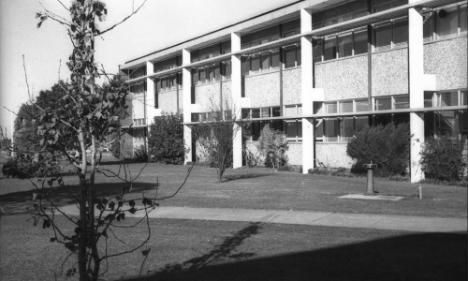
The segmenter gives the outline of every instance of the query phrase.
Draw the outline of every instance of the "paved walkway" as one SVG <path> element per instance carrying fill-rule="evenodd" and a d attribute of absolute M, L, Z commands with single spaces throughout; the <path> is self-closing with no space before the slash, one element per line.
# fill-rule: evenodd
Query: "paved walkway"
<path fill-rule="evenodd" d="M 454 232 L 467 231 L 467 218 L 453 218 L 410 216 L 385 215 L 371 214 L 356 214 L 325 212 L 303 211 L 271 210 L 249 209 L 211 208 L 171 207 L 160 207 L 149 213 L 149 218 L 180 219 L 201 220 L 224 221 L 239 221 L 303 225 L 360 228 L 366 228 L 388 230 L 396 230 L 418 232 Z M 75 204 L 61 208 L 64 212 L 73 215 L 78 215 L 78 210 Z M 141 211 L 133 215 L 126 213 L 127 217 L 142 217 L 145 213 Z"/>

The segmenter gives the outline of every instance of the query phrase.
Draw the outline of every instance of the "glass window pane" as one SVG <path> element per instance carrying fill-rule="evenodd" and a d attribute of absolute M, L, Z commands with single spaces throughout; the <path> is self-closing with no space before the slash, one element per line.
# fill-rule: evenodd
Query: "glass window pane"
<path fill-rule="evenodd" d="M 252 115 L 251 119 L 252 118 L 260 118 L 260 109 L 258 108 L 253 108 L 251 113 Z"/>
<path fill-rule="evenodd" d="M 199 72 L 199 79 L 200 81 L 204 81 L 206 78 L 206 74 L 205 69 L 200 69 Z"/>
<path fill-rule="evenodd" d="M 287 132 L 287 137 L 290 138 L 296 138 L 297 134 L 297 122 L 286 122 Z"/>
<path fill-rule="evenodd" d="M 355 131 L 356 133 L 369 126 L 369 119 L 366 115 L 365 117 L 356 117 L 355 122 Z"/>
<path fill-rule="evenodd" d="M 251 58 L 251 63 L 250 70 L 255 71 L 259 70 L 260 68 L 260 56 L 256 56 Z"/>
<path fill-rule="evenodd" d="M 274 67 L 278 67 L 279 65 L 280 60 L 279 56 L 279 52 L 278 52 L 271 54 L 271 66 Z"/>
<path fill-rule="evenodd" d="M 460 105 L 467 105 L 468 103 L 467 99 L 468 97 L 468 91 L 464 90 L 466 91 L 461 91 L 461 98 Z"/>
<path fill-rule="evenodd" d="M 452 34 L 456 34 L 457 33 L 458 23 L 458 13 L 457 6 L 453 8 L 447 9 L 443 9 L 438 12 L 437 25 L 437 34 L 442 37 Z"/>
<path fill-rule="evenodd" d="M 261 117 L 270 117 L 270 108 L 268 107 L 264 107 L 266 108 L 261 108 Z"/>
<path fill-rule="evenodd" d="M 322 39 L 318 39 L 313 41 L 313 50 L 314 62 L 318 62 L 322 61 L 322 53 L 323 43 Z"/>
<path fill-rule="evenodd" d="M 270 66 L 270 54 L 268 53 L 264 54 L 262 54 L 262 69 L 268 69 Z"/>
<path fill-rule="evenodd" d="M 323 137 L 324 121 L 323 119 L 316 119 L 315 124 L 315 131 L 314 129 L 315 138 L 321 138 Z"/>
<path fill-rule="evenodd" d="M 324 106 L 323 107 L 324 103 L 322 102 L 314 102 L 313 105 L 313 110 L 314 114 L 317 114 L 322 113 L 322 110 Z"/>
<path fill-rule="evenodd" d="M 384 98 L 376 98 L 375 100 L 375 104 L 376 110 L 390 110 L 391 108 L 391 99 L 390 97 L 386 97 Z"/>
<path fill-rule="evenodd" d="M 326 113 L 337 113 L 337 104 L 335 103 L 327 103 L 326 106 Z"/>
<path fill-rule="evenodd" d="M 353 42 L 352 41 L 352 34 L 350 33 L 351 34 L 341 35 L 338 38 L 338 43 L 339 57 L 343 57 L 352 55 Z"/>
<path fill-rule="evenodd" d="M 334 37 L 330 37 L 332 38 L 326 38 L 324 41 L 324 60 L 326 60 L 335 59 L 336 57 L 337 48 L 336 43 L 336 38 Z"/>
<path fill-rule="evenodd" d="M 458 92 L 454 91 L 456 92 L 448 92 L 442 93 L 440 94 L 441 98 L 441 106 L 457 106 L 458 104 Z"/>
<path fill-rule="evenodd" d="M 326 136 L 328 141 L 337 141 L 340 128 L 339 125 L 339 120 L 337 119 L 329 119 L 325 120 L 325 136 Z"/>
<path fill-rule="evenodd" d="M 301 64 L 301 49 L 299 46 L 296 50 L 296 56 L 297 66 L 300 66 Z"/>
<path fill-rule="evenodd" d="M 340 112 L 346 113 L 347 112 L 353 112 L 353 103 L 352 101 L 349 101 L 345 102 L 340 102 Z"/>
<path fill-rule="evenodd" d="M 409 96 L 405 95 L 406 96 L 395 96 L 394 99 L 394 103 L 395 109 L 398 109 L 409 108 Z"/>
<path fill-rule="evenodd" d="M 456 124 L 455 112 L 453 111 L 442 111 L 436 113 L 436 133 L 440 136 L 446 135 L 445 136 L 457 137 L 458 131 Z"/>
<path fill-rule="evenodd" d="M 297 121 L 297 134 L 299 138 L 302 138 L 302 121 Z"/>
<path fill-rule="evenodd" d="M 291 67 L 295 67 L 296 55 L 296 49 L 295 47 L 293 48 L 289 48 L 285 50 L 285 66 L 286 68 Z"/>
<path fill-rule="evenodd" d="M 241 112 L 242 116 L 242 119 L 246 119 L 250 118 L 250 109 L 247 108 L 243 108 Z"/>
<path fill-rule="evenodd" d="M 280 107 L 272 107 L 272 116 L 275 117 L 281 116 L 281 112 Z"/>
<path fill-rule="evenodd" d="M 352 137 L 354 133 L 354 118 L 343 118 L 341 122 L 341 131 L 340 135 L 342 138 L 343 139 L 348 139 Z"/>
<path fill-rule="evenodd" d="M 250 61 L 249 57 L 246 57 L 242 58 L 242 74 L 246 74 L 249 73 L 250 67 Z"/>
<path fill-rule="evenodd" d="M 434 13 L 426 15 L 429 17 L 424 21 L 423 28 L 424 38 L 428 39 L 432 39 L 433 37 L 435 17 L 435 15 Z"/>
<path fill-rule="evenodd" d="M 363 31 L 355 32 L 354 35 L 354 52 L 355 56 L 357 54 L 366 53 L 368 48 L 367 30 L 365 30 Z"/>
<path fill-rule="evenodd" d="M 424 107 L 433 107 L 433 92 L 424 92 Z"/>
<path fill-rule="evenodd" d="M 374 29 L 374 44 L 376 48 L 389 47 L 391 43 L 392 37 L 392 25 L 390 24 L 383 24 L 385 25 L 376 26 Z"/>
<path fill-rule="evenodd" d="M 215 79 L 219 79 L 220 77 L 220 68 L 221 67 L 217 66 L 213 68 L 214 72 L 214 77 Z"/>
<path fill-rule="evenodd" d="M 465 6 L 460 8 L 460 28 L 462 32 L 465 31 L 467 31 L 467 6 Z"/>
<path fill-rule="evenodd" d="M 394 44 L 396 44 L 408 42 L 408 19 L 404 19 L 394 22 L 393 31 L 394 36 L 393 40 Z"/>
<path fill-rule="evenodd" d="M 357 112 L 368 111 L 370 110 L 368 101 L 367 99 L 365 100 L 357 100 L 355 101 L 356 105 L 356 110 Z"/>

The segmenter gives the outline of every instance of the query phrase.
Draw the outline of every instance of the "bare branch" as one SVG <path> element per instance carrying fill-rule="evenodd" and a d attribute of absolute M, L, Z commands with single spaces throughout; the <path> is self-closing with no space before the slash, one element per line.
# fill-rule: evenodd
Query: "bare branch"
<path fill-rule="evenodd" d="M 25 78 L 25 80 L 27 88 L 28 98 L 29 96 L 29 100 L 32 104 L 33 100 L 32 95 L 30 89 L 28 78 L 26 67 L 25 60 L 25 56 L 24 54 L 22 55 L 23 67 Z"/>
<path fill-rule="evenodd" d="M 137 8 L 138 9 L 133 10 L 130 14 L 122 19 L 122 20 L 111 26 L 102 31 L 101 31 L 96 34 L 97 36 L 102 35 L 107 32 L 113 29 L 123 23 L 129 19 L 134 15 L 144 6 L 147 1 L 148 0 L 144 0 Z"/>

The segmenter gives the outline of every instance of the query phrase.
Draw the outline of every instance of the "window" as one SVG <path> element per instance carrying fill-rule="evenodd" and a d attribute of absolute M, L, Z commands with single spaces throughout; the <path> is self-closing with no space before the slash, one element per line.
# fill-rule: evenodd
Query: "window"
<path fill-rule="evenodd" d="M 217 65 L 213 68 L 214 75 L 214 79 L 215 79 L 219 80 L 220 78 L 220 67 L 221 66 Z"/>
<path fill-rule="evenodd" d="M 295 67 L 296 65 L 296 47 L 290 47 L 285 49 L 284 50 L 284 63 L 286 68 Z"/>
<path fill-rule="evenodd" d="M 393 29 L 393 42 L 394 44 L 398 44 L 408 42 L 408 19 L 406 18 L 394 22 Z"/>
<path fill-rule="evenodd" d="M 391 108 L 392 100 L 391 102 L 391 97 L 386 97 L 384 98 L 376 98 L 375 101 L 375 110 L 390 110 Z"/>
<path fill-rule="evenodd" d="M 278 67 L 280 63 L 280 57 L 279 52 L 274 52 L 271 56 L 271 66 L 274 67 Z"/>
<path fill-rule="evenodd" d="M 468 104 L 467 102 L 468 94 L 467 96 L 468 91 L 466 90 L 462 91 L 461 90 L 460 97 L 460 105 L 466 105 Z"/>
<path fill-rule="evenodd" d="M 241 65 L 242 70 L 242 74 L 247 74 L 249 72 L 250 68 L 250 61 L 249 57 L 242 57 L 242 67 Z"/>
<path fill-rule="evenodd" d="M 340 133 L 340 137 L 344 140 L 349 139 L 354 136 L 354 118 L 350 117 L 351 118 L 343 118 L 340 123 L 341 123 Z"/>
<path fill-rule="evenodd" d="M 369 105 L 368 99 L 364 99 L 366 100 L 357 100 L 355 101 L 356 105 L 356 110 L 357 112 L 368 111 L 370 110 Z"/>
<path fill-rule="evenodd" d="M 270 108 L 268 107 L 263 107 L 265 108 L 261 108 L 261 116 L 262 118 L 266 117 L 270 117 Z"/>
<path fill-rule="evenodd" d="M 455 92 L 445 92 L 440 94 L 440 106 L 444 107 L 445 106 L 457 106 L 458 104 L 458 92 L 454 91 Z"/>
<path fill-rule="evenodd" d="M 453 7 L 451 8 L 438 10 L 438 14 L 436 27 L 436 31 L 438 35 L 438 36 L 443 37 L 448 35 L 455 34 L 458 32 L 458 11 L 457 7 Z"/>
<path fill-rule="evenodd" d="M 348 33 L 350 34 L 339 35 L 338 38 L 338 57 L 352 56 L 353 46 L 352 33 Z"/>
<path fill-rule="evenodd" d="M 366 53 L 368 50 L 368 41 L 367 30 L 362 30 L 364 31 L 359 31 L 354 33 L 354 52 L 355 56 L 357 54 Z"/>
<path fill-rule="evenodd" d="M 433 37 L 434 33 L 435 17 L 434 13 L 431 13 L 426 15 L 427 18 L 425 18 L 423 26 L 423 30 L 424 38 L 429 40 L 434 38 Z"/>
<path fill-rule="evenodd" d="M 251 57 L 251 61 L 250 70 L 253 71 L 258 71 L 260 68 L 260 57 L 261 56 L 257 55 L 253 57 Z"/>
<path fill-rule="evenodd" d="M 435 95 L 431 92 L 424 92 L 424 107 L 433 107 L 433 95 Z"/>
<path fill-rule="evenodd" d="M 409 96 L 405 95 L 403 96 L 395 96 L 394 99 L 394 105 L 395 109 L 400 109 L 409 108 Z"/>
<path fill-rule="evenodd" d="M 262 55 L 262 69 L 268 69 L 270 66 L 270 55 L 269 53 L 265 53 L 263 54 Z"/>
<path fill-rule="evenodd" d="M 246 108 L 243 108 L 241 111 L 242 119 L 249 119 L 250 117 L 250 109 Z"/>
<path fill-rule="evenodd" d="M 339 121 L 338 119 L 326 119 L 325 122 L 325 136 L 328 142 L 329 141 L 336 141 L 338 140 L 339 130 L 340 130 Z"/>
<path fill-rule="evenodd" d="M 322 41 L 323 43 L 322 39 L 317 39 L 319 40 L 313 40 L 313 56 L 314 62 L 318 62 L 322 61 L 322 50 L 323 46 Z"/>
<path fill-rule="evenodd" d="M 324 43 L 324 60 L 336 59 L 337 48 L 336 43 L 336 38 L 334 35 L 333 37 L 325 38 Z"/>
<path fill-rule="evenodd" d="M 331 113 L 329 114 L 336 113 L 337 113 L 337 106 L 336 102 L 334 103 L 326 103 L 325 105 L 326 109 L 326 113 Z"/>
<path fill-rule="evenodd" d="M 251 111 L 251 118 L 260 118 L 260 109 L 258 108 L 253 108 Z"/>
<path fill-rule="evenodd" d="M 460 7 L 460 31 L 462 32 L 466 32 L 467 30 L 467 6 L 465 5 L 464 7 Z"/>
<path fill-rule="evenodd" d="M 324 124 L 323 119 L 316 119 L 315 122 L 315 137 L 318 138 L 323 138 L 324 130 Z"/>
<path fill-rule="evenodd" d="M 340 102 L 340 112 L 345 113 L 349 112 L 353 112 L 353 102 L 351 101 L 348 101 L 344 102 Z"/>
<path fill-rule="evenodd" d="M 321 102 L 314 102 L 313 105 L 313 110 L 314 114 L 318 114 L 322 113 L 323 103 Z"/>
<path fill-rule="evenodd" d="M 199 81 L 204 82 L 206 79 L 206 74 L 205 69 L 199 69 Z"/>
<path fill-rule="evenodd" d="M 369 117 L 365 116 L 359 116 L 361 117 L 356 117 L 355 122 L 355 132 L 358 132 L 365 128 L 369 126 Z"/>
<path fill-rule="evenodd" d="M 191 113 L 191 122 L 199 122 L 200 120 L 199 116 L 200 117 L 198 113 Z"/>
<path fill-rule="evenodd" d="M 223 63 L 222 61 L 221 68 L 221 74 L 226 77 L 230 77 L 231 75 L 231 62 L 229 61 L 224 61 Z"/>
<path fill-rule="evenodd" d="M 391 45 L 392 37 L 392 26 L 390 23 L 386 23 L 376 26 L 374 29 L 374 46 L 377 48 L 389 47 Z"/>
<path fill-rule="evenodd" d="M 281 116 L 281 112 L 280 107 L 272 107 L 272 116 L 275 117 Z"/>

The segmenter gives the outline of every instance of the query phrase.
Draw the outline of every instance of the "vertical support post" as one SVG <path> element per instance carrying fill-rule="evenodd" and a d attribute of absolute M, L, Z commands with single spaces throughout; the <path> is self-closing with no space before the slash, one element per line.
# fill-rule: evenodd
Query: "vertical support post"
<path fill-rule="evenodd" d="M 242 118 L 241 114 L 242 110 L 241 105 L 242 90 L 241 67 L 241 55 L 231 55 L 231 65 L 232 69 L 231 73 L 231 77 L 232 109 L 232 116 L 233 120 L 238 120 Z M 242 128 L 239 123 L 235 122 L 233 125 L 233 168 L 238 168 L 242 167 Z M 235 33 L 231 33 L 231 52 L 235 53 L 236 52 L 241 50 L 241 38 L 239 34 Z"/>
<path fill-rule="evenodd" d="M 305 36 L 301 36 L 301 89 L 302 111 L 303 115 L 313 115 L 313 81 L 314 77 L 313 68 L 313 53 L 312 38 L 308 38 Z M 315 159 L 314 142 L 314 126 L 313 119 L 306 118 L 302 118 L 302 170 L 303 174 L 307 174 L 309 169 L 314 168 Z M 312 31 L 312 15 L 311 11 L 302 8 L 300 12 L 301 33 Z"/>
<path fill-rule="evenodd" d="M 182 70 L 182 78 L 183 112 L 183 122 L 187 123 L 191 122 L 191 92 L 192 88 L 191 73 L 190 69 L 185 66 Z M 192 149 L 194 149 L 192 146 L 192 128 L 188 125 L 184 124 L 183 129 L 184 141 L 185 155 L 184 160 L 184 164 L 186 164 L 195 161 L 192 158 Z M 187 65 L 191 63 L 190 51 L 186 49 L 182 49 L 182 65 Z"/>
<path fill-rule="evenodd" d="M 424 90 L 423 86 L 424 70 L 424 57 L 423 53 L 424 49 L 423 38 L 423 17 L 416 8 L 410 8 L 408 12 L 409 22 L 408 59 L 409 68 L 408 71 L 409 75 L 408 79 L 409 87 L 409 96 L 410 108 L 424 108 Z M 421 158 L 421 154 L 424 142 L 424 118 L 423 113 L 410 112 L 410 133 L 411 137 L 410 150 L 410 175 L 412 183 L 417 183 L 424 179 L 424 172 L 422 171 Z M 409 3 L 417 2 L 419 0 L 409 0 Z"/>
<path fill-rule="evenodd" d="M 148 155 L 148 141 L 149 127 L 153 120 L 156 115 L 155 100 L 155 81 L 151 78 L 146 78 L 146 91 L 144 101 L 145 99 L 144 109 L 145 107 L 145 117 L 144 115 L 146 128 L 145 137 L 145 149 Z M 150 61 L 146 61 L 146 75 L 150 75 L 154 73 L 154 64 Z"/>

